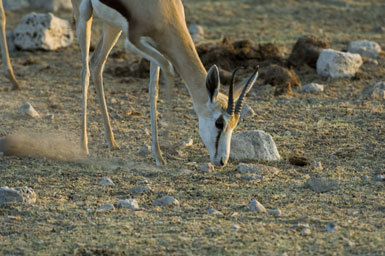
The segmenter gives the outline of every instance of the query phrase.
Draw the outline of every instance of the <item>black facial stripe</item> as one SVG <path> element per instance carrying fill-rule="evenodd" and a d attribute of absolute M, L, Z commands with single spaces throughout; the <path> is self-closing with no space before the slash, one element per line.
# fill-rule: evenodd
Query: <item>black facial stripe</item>
<path fill-rule="evenodd" d="M 223 130 L 220 130 L 216 138 L 215 147 L 216 151 L 215 152 L 215 158 L 217 156 L 218 148 L 219 141 L 222 131 Z"/>

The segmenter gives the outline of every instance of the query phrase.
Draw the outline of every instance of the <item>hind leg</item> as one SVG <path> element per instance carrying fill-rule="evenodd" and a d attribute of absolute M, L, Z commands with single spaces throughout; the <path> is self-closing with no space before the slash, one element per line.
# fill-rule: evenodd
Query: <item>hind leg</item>
<path fill-rule="evenodd" d="M 92 79 L 96 88 L 99 100 L 100 110 L 102 114 L 103 118 L 104 127 L 105 135 L 105 139 L 108 143 L 110 150 L 118 149 L 118 145 L 115 141 L 109 118 L 105 97 L 103 85 L 103 70 L 109 54 L 111 50 L 116 43 L 122 31 L 118 28 L 105 23 L 103 30 L 103 37 L 99 42 L 95 51 L 91 58 L 90 63 L 91 73 Z"/>

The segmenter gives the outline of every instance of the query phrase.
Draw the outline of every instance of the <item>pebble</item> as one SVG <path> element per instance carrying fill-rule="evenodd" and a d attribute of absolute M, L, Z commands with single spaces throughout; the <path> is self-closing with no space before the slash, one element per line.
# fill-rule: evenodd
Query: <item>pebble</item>
<path fill-rule="evenodd" d="M 315 83 L 310 83 L 308 84 L 307 84 L 302 87 L 302 91 L 306 93 L 314 93 L 314 94 L 323 92 L 324 90 L 324 85 Z"/>
<path fill-rule="evenodd" d="M 268 211 L 268 214 L 276 216 L 280 216 L 281 214 L 281 210 L 277 209 L 272 209 Z"/>
<path fill-rule="evenodd" d="M 333 223 L 329 223 L 325 225 L 325 228 L 327 232 L 333 232 L 337 230 L 338 228 L 339 227 L 335 224 Z"/>
<path fill-rule="evenodd" d="M 306 187 L 318 193 L 323 193 L 338 189 L 339 184 L 337 180 L 326 178 L 311 177 L 306 181 L 305 186 Z"/>
<path fill-rule="evenodd" d="M 174 205 L 178 206 L 180 204 L 178 200 L 171 196 L 165 196 L 157 199 L 153 202 L 153 206 L 165 206 Z"/>
<path fill-rule="evenodd" d="M 208 211 L 209 214 L 212 215 L 219 216 L 223 216 L 223 213 L 213 208 L 209 208 Z"/>
<path fill-rule="evenodd" d="M 146 185 L 149 185 L 150 184 L 148 180 L 146 179 L 141 179 L 143 180 L 138 180 L 136 183 L 136 185 L 144 185 L 142 184 Z"/>
<path fill-rule="evenodd" d="M 265 213 L 267 212 L 265 207 L 259 202 L 255 199 L 254 199 L 250 202 L 249 206 L 250 210 L 258 213 Z"/>
<path fill-rule="evenodd" d="M 183 140 L 180 144 L 181 147 L 191 147 L 193 144 L 193 139 L 189 138 L 187 138 Z"/>
<path fill-rule="evenodd" d="M 376 175 L 375 178 L 376 181 L 385 181 L 385 175 Z"/>
<path fill-rule="evenodd" d="M 145 146 L 144 144 L 138 153 L 139 156 L 146 156 L 150 154 L 151 154 L 151 150 L 152 148 L 151 146 L 146 144 Z"/>
<path fill-rule="evenodd" d="M 147 194 L 152 192 L 152 188 L 148 185 L 139 185 L 141 186 L 137 186 L 129 190 L 129 194 L 130 193 L 135 196 L 141 195 L 143 194 Z"/>
<path fill-rule="evenodd" d="M 214 171 L 215 168 L 213 167 L 215 166 L 210 163 L 208 163 L 203 165 L 202 164 L 201 169 L 200 167 L 201 172 L 210 172 Z"/>
<path fill-rule="evenodd" d="M 99 182 L 98 185 L 103 186 L 113 186 L 115 185 L 112 180 L 108 177 L 106 177 L 102 178 Z"/>
<path fill-rule="evenodd" d="M 20 108 L 18 112 L 18 114 L 22 115 L 26 115 L 31 117 L 34 118 L 40 118 L 40 115 L 29 102 L 25 102 Z"/>
<path fill-rule="evenodd" d="M 183 169 L 179 171 L 178 174 L 181 175 L 190 175 L 194 172 L 188 169 Z"/>
<path fill-rule="evenodd" d="M 318 161 L 312 161 L 311 165 L 311 169 L 315 171 L 322 171 L 323 169 L 322 163 Z"/>
<path fill-rule="evenodd" d="M 310 228 L 304 227 L 306 228 L 304 228 L 301 230 L 301 234 L 307 236 L 307 235 L 311 235 L 311 231 Z"/>
<path fill-rule="evenodd" d="M 101 211 L 110 211 L 115 209 L 114 205 L 112 204 L 106 204 L 101 206 L 96 210 Z"/>
<path fill-rule="evenodd" d="M 139 210 L 140 208 L 137 201 L 134 199 L 126 199 L 124 200 L 119 200 L 116 205 L 117 205 L 117 208 L 127 209 L 134 210 Z"/>

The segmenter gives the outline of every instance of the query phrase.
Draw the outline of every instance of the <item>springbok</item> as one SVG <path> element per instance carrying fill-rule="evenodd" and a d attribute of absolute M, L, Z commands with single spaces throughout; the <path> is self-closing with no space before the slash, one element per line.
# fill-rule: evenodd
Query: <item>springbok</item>
<path fill-rule="evenodd" d="M 1 23 L 1 27 L 0 32 L 1 30 L 1 36 L 0 41 L 2 58 L 4 69 L 4 73 L 7 78 L 11 81 L 12 85 L 13 85 L 11 89 L 14 90 L 18 90 L 20 89 L 20 85 L 18 81 L 16 80 L 10 60 L 6 38 L 6 19 L 5 12 L 3 6 L 3 2 L 4 1 L 0 0 L 0 9 Z"/>
<path fill-rule="evenodd" d="M 125 38 L 125 46 L 129 49 L 150 61 L 150 80 L 149 87 L 152 142 L 152 153 L 157 165 L 165 165 L 166 163 L 162 156 L 158 140 L 157 117 L 157 106 L 159 74 L 161 69 L 165 76 L 166 83 L 170 85 L 173 81 L 175 68 L 185 82 L 187 88 L 193 102 L 193 106 L 199 121 L 199 133 L 210 155 L 211 162 L 216 165 L 223 166 L 228 162 L 232 132 L 237 125 L 244 100 L 247 93 L 253 85 L 258 75 L 257 70 L 246 80 L 233 88 L 233 81 L 230 87 L 228 101 L 226 96 L 219 92 L 220 87 L 219 72 L 215 65 L 206 71 L 198 55 L 186 25 L 183 5 L 181 0 L 72 0 L 78 40 L 81 48 L 83 68 L 82 73 L 83 94 L 82 99 L 82 124 L 81 145 L 84 153 L 88 154 L 87 124 L 87 96 L 90 75 L 96 88 L 104 123 L 105 137 L 110 149 L 118 148 L 111 127 L 104 94 L 102 72 L 109 53 L 123 31 Z M 94 14 L 104 21 L 103 34 L 90 59 L 89 55 L 92 19 Z"/>

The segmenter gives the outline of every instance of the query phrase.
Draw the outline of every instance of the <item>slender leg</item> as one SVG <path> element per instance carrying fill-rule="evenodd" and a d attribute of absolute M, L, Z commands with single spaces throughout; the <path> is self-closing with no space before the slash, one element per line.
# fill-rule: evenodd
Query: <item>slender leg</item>
<path fill-rule="evenodd" d="M 116 43 L 122 31 L 118 28 L 108 24 L 104 24 L 103 33 L 103 37 L 99 42 L 95 51 L 91 58 L 90 63 L 91 73 L 92 79 L 95 85 L 99 99 L 100 110 L 102 114 L 103 118 L 105 135 L 105 140 L 108 142 L 110 150 L 118 149 L 118 145 L 115 141 L 111 126 L 106 103 L 104 92 L 103 83 L 103 77 L 102 73 L 109 54 L 111 50 Z"/>
<path fill-rule="evenodd" d="M 83 11 L 82 12 L 77 22 L 77 33 L 79 44 L 81 49 L 82 57 L 82 65 L 83 63 L 82 72 L 82 85 L 83 89 L 82 102 L 82 122 L 81 145 L 82 150 L 85 154 L 89 154 L 88 146 L 87 129 L 87 102 L 89 83 L 90 72 L 89 69 L 89 51 L 91 34 L 92 16 L 92 8 L 89 2 L 83 2 L 84 4 L 83 8 L 79 8 Z"/>
<path fill-rule="evenodd" d="M 10 60 L 6 38 L 6 19 L 2 0 L 0 0 L 0 13 L 1 19 L 0 40 L 1 50 L 5 76 L 10 80 L 13 85 L 11 90 L 20 90 L 21 88 L 19 83 L 16 79 L 13 70 Z"/>
<path fill-rule="evenodd" d="M 159 84 L 159 78 L 160 68 L 157 64 L 152 61 L 150 65 L 150 81 L 149 86 L 150 108 L 151 125 L 152 139 L 152 154 L 155 159 L 157 166 L 166 165 L 166 161 L 163 159 L 159 144 L 158 136 L 157 115 L 157 104 Z"/>

